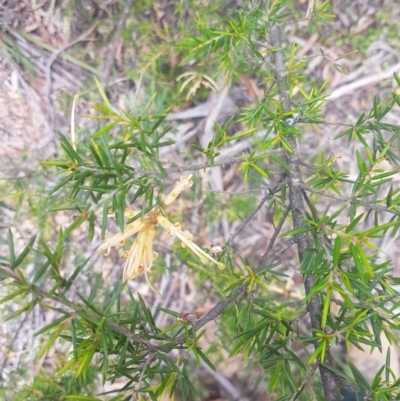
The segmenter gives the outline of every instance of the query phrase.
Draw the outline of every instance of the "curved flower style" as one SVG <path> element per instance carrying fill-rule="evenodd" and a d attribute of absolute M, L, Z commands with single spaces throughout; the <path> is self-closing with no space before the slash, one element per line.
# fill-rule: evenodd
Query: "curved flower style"
<path fill-rule="evenodd" d="M 165 217 L 160 214 L 157 218 L 158 223 L 165 228 L 170 236 L 175 236 L 181 240 L 183 246 L 185 246 L 192 250 L 195 255 L 199 257 L 202 263 L 206 263 L 207 259 L 216 264 L 219 268 L 223 269 L 224 267 L 223 263 L 218 262 L 205 252 L 192 241 L 193 237 L 191 233 L 188 230 L 182 231 L 178 222 L 174 224 Z"/>
<path fill-rule="evenodd" d="M 122 252 L 121 257 L 126 259 L 123 275 L 123 281 L 133 279 L 144 272 L 148 284 L 153 291 L 158 292 L 153 288 L 149 282 L 147 274 L 151 269 L 154 260 L 158 257 L 157 253 L 153 251 L 153 242 L 155 235 L 155 226 L 158 224 L 165 228 L 170 236 L 179 238 L 182 244 L 192 250 L 200 259 L 204 264 L 208 260 L 216 264 L 220 269 L 225 268 L 223 264 L 218 262 L 194 243 L 192 242 L 193 236 L 188 230 L 182 231 L 179 223 L 172 223 L 163 215 L 160 209 L 157 207 L 142 218 L 134 221 L 126 226 L 124 231 L 116 234 L 112 237 L 105 240 L 98 250 L 100 253 L 108 254 L 111 247 L 124 245 L 125 240 L 133 235 L 138 234 L 129 251 Z M 174 188 L 164 201 L 164 205 L 167 206 L 173 202 L 182 191 L 192 185 L 191 176 L 182 175 L 179 181 L 175 183 Z M 141 212 L 132 210 L 128 207 L 124 213 L 125 220 L 130 220 Z"/>
<path fill-rule="evenodd" d="M 175 182 L 174 187 L 174 188 L 164 201 L 164 205 L 168 206 L 168 205 L 172 203 L 182 191 L 188 187 L 190 187 L 194 184 L 191 180 L 192 175 L 186 176 L 187 175 L 183 175 L 180 177 L 180 181 Z"/>

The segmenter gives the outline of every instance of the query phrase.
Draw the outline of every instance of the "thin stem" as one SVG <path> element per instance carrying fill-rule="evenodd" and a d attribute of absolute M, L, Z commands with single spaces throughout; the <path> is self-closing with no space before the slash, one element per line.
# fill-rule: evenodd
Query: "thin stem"
<path fill-rule="evenodd" d="M 245 283 L 233 290 L 225 299 L 221 301 L 214 307 L 204 316 L 200 320 L 195 323 L 194 328 L 195 332 L 198 330 L 210 321 L 215 319 L 217 317 L 232 303 L 243 293 L 245 292 L 248 287 L 248 283 Z M 292 237 L 278 250 L 265 259 L 265 264 L 261 263 L 263 259 L 259 262 L 258 267 L 254 271 L 255 275 L 261 270 L 267 265 L 272 264 L 277 258 L 288 250 L 296 241 L 294 237 Z M 175 343 L 180 343 L 185 342 L 185 336 L 179 336 L 175 341 Z"/>
<path fill-rule="evenodd" d="M 20 277 L 11 270 L 4 267 L 0 266 L 0 273 L 5 275 L 24 286 L 28 286 L 30 291 L 35 295 L 39 295 L 44 298 L 51 299 L 65 306 L 74 312 L 78 312 L 82 311 L 82 307 L 78 306 L 62 297 L 55 294 L 50 295 L 45 291 L 40 288 L 34 284 L 27 282 L 23 281 Z M 114 331 L 125 336 L 130 340 L 134 342 L 139 343 L 143 345 L 150 350 L 157 352 L 157 347 L 150 342 L 142 339 L 141 337 L 134 334 L 125 328 L 114 323 L 108 319 L 106 319 L 109 327 Z M 86 313 L 96 320 L 100 320 L 104 317 L 92 311 L 85 310 Z M 64 310 L 56 309 L 63 313 L 69 314 L 72 313 Z"/>
<path fill-rule="evenodd" d="M 278 184 L 278 185 L 271 189 L 269 193 L 261 199 L 260 203 L 246 219 L 246 220 L 242 222 L 242 223 L 234 233 L 230 235 L 229 243 L 232 244 L 232 243 L 234 239 L 245 227 L 255 216 L 264 204 L 280 186 L 280 184 Z"/>
<path fill-rule="evenodd" d="M 315 371 L 318 367 L 319 366 L 319 362 L 315 362 L 311 367 L 307 373 L 306 377 L 305 377 L 296 391 L 292 396 L 289 401 L 295 401 L 302 392 L 304 389 L 304 388 L 309 382 L 312 378 L 313 375 Z"/>

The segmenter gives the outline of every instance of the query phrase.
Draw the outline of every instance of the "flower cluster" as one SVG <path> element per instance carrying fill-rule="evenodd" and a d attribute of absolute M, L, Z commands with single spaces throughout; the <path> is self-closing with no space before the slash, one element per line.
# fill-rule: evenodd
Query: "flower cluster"
<path fill-rule="evenodd" d="M 173 223 L 166 218 L 158 206 L 141 218 L 135 220 L 126 226 L 123 232 L 119 232 L 112 237 L 105 240 L 98 250 L 101 253 L 108 254 L 111 247 L 120 246 L 124 245 L 126 239 L 136 234 L 138 234 L 129 251 L 123 251 L 120 257 L 126 259 L 123 274 L 123 281 L 134 279 L 139 275 L 144 273 L 149 286 L 156 292 L 149 282 L 147 274 L 151 269 L 154 260 L 158 257 L 157 253 L 153 251 L 153 242 L 155 235 L 155 226 L 158 224 L 167 230 L 168 234 L 179 239 L 182 245 L 192 250 L 200 259 L 204 264 L 208 260 L 214 263 L 220 268 L 224 268 L 223 264 L 218 262 L 194 243 L 192 242 L 193 236 L 188 230 L 183 231 L 178 223 Z M 168 195 L 163 203 L 166 206 L 172 203 L 184 189 L 192 186 L 191 176 L 181 175 L 180 181 L 176 182 L 173 190 Z M 142 212 L 127 208 L 123 214 L 127 222 Z"/>

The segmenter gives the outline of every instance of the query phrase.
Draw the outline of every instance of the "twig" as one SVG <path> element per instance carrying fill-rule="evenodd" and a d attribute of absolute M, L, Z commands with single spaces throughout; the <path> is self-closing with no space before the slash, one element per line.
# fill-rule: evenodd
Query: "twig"
<path fill-rule="evenodd" d="M 293 136 L 288 135 L 287 140 L 292 151 L 286 153 L 286 163 L 289 167 L 289 171 L 287 171 L 287 178 L 289 189 L 289 198 L 292 210 L 293 224 L 294 228 L 298 228 L 305 225 L 304 221 L 305 215 L 302 190 L 302 177 L 300 167 L 300 160 L 296 140 Z M 276 23 L 271 23 L 270 38 L 271 45 L 275 50 L 273 53 L 273 61 L 275 68 L 275 75 L 278 88 L 279 98 L 282 104 L 282 112 L 288 112 L 292 109 L 287 88 L 286 75 L 287 73 L 280 35 L 280 29 Z M 335 374 L 320 364 L 320 372 L 325 396 L 328 401 L 336 401 L 340 399 L 339 391 Z M 322 330 L 320 319 L 322 312 L 319 295 L 316 294 L 309 299 L 307 306 L 311 321 L 311 325 L 313 329 Z M 304 232 L 295 236 L 298 246 L 298 253 L 300 262 L 304 259 L 306 252 L 310 245 L 310 239 L 308 233 Z M 304 279 L 306 293 L 310 294 L 314 284 L 314 275 L 308 273 Z M 329 348 L 326 350 L 325 359 L 327 364 L 333 366 L 334 361 Z"/>
<path fill-rule="evenodd" d="M 315 362 L 311 367 L 307 373 L 306 377 L 305 377 L 296 391 L 292 396 L 289 401 L 295 401 L 301 393 L 306 385 L 308 384 L 312 377 L 315 371 L 318 367 L 319 366 L 319 362 Z"/>
<path fill-rule="evenodd" d="M 35 36 L 24 32 L 19 32 L 10 28 L 7 31 L 15 38 L 19 40 L 23 38 L 27 40 L 31 43 L 35 44 L 43 49 L 48 51 L 53 52 L 56 50 L 52 46 L 42 41 Z M 66 53 L 61 53 L 60 56 L 71 63 L 80 67 L 98 76 L 100 75 L 100 72 L 95 68 L 73 57 Z"/>
<path fill-rule="evenodd" d="M 19 325 L 19 326 L 15 331 L 13 337 L 9 343 L 10 344 L 10 348 L 8 353 L 4 352 L 4 358 L 1 365 L 0 372 L 0 380 L 3 376 L 3 372 L 4 370 L 7 366 L 8 361 L 10 358 L 10 354 L 14 349 L 14 344 L 20 335 L 20 332 L 29 318 L 29 313 L 26 313 L 25 317 L 23 319 Z"/>
<path fill-rule="evenodd" d="M 279 222 L 270 240 L 266 250 L 262 257 L 261 258 L 258 265 L 258 268 L 262 268 L 265 265 L 269 265 L 265 262 L 272 249 L 277 238 L 288 215 L 291 208 L 291 207 L 292 206 L 288 205 Z"/>
<path fill-rule="evenodd" d="M 206 162 L 201 164 L 186 166 L 165 168 L 165 172 L 168 174 L 181 173 L 189 171 L 197 171 L 211 167 L 216 167 L 220 166 L 224 167 L 244 161 L 243 155 L 235 157 L 230 156 L 222 158 L 218 157 L 213 164 Z M 159 177 L 161 176 L 161 172 L 155 171 L 137 169 L 135 170 L 138 177 L 151 175 Z M 256 156 L 272 154 L 282 153 L 282 149 L 278 149 L 274 150 L 271 150 L 259 152 L 256 153 Z M 103 174 L 105 171 L 99 170 Z"/>
<path fill-rule="evenodd" d="M 218 194 L 225 194 L 230 195 L 234 197 L 242 195 L 247 195 L 253 193 L 264 191 L 265 191 L 265 189 L 270 187 L 271 186 L 264 185 L 259 187 L 241 191 L 218 191 L 210 190 L 211 193 Z"/>
<path fill-rule="evenodd" d="M 350 127 L 353 125 L 349 123 L 344 123 L 329 121 L 324 120 L 322 121 L 315 121 L 303 119 L 298 119 L 300 120 L 296 120 L 296 123 L 303 124 L 317 124 L 328 125 L 339 126 Z"/>
<path fill-rule="evenodd" d="M 350 197 L 329 193 L 325 191 L 316 189 L 310 187 L 305 184 L 301 184 L 301 188 L 306 191 L 337 200 L 344 202 L 349 202 L 356 203 L 358 207 L 364 206 L 373 210 L 390 213 L 396 215 L 400 215 L 400 212 L 396 210 L 387 208 L 387 207 L 378 204 L 361 201 L 357 202 L 355 197 Z"/>
<path fill-rule="evenodd" d="M 141 386 L 145 372 L 147 368 L 154 360 L 157 354 L 153 351 L 150 351 L 143 366 L 139 379 L 135 386 L 135 390 L 137 391 Z"/>
<path fill-rule="evenodd" d="M 253 219 L 264 204 L 271 196 L 271 192 L 261 199 L 260 203 L 258 205 L 252 212 L 241 224 L 237 229 L 235 232 L 230 235 L 228 243 L 231 244 L 236 236 L 242 231 L 249 222 Z M 273 191 L 277 188 L 275 188 L 271 191 Z"/>
<path fill-rule="evenodd" d="M 217 158 L 213 164 L 207 162 L 195 165 L 187 165 L 178 167 L 170 167 L 164 168 L 165 174 L 171 174 L 188 172 L 193 171 L 198 171 L 203 169 L 221 166 L 223 167 L 231 165 L 244 161 L 244 157 L 242 154 L 241 156 L 233 157 L 228 156 L 223 158 Z M 133 181 L 145 176 L 148 177 L 155 177 L 159 178 L 162 177 L 162 173 L 160 171 L 152 170 L 135 169 L 135 176 L 133 179 Z M 105 170 L 93 167 L 79 166 L 78 169 L 82 171 L 86 171 L 90 172 L 94 175 L 100 175 L 104 174 Z M 281 153 L 283 149 L 277 149 L 275 150 L 271 150 L 259 152 L 256 153 L 256 156 Z"/>
<path fill-rule="evenodd" d="M 120 38 L 121 31 L 126 22 L 127 16 L 129 12 L 132 7 L 133 0 L 126 0 L 125 3 L 124 9 L 121 15 L 116 28 L 111 45 L 110 46 L 110 50 L 107 55 L 107 59 L 102 76 L 102 82 L 103 86 L 107 86 L 111 70 L 115 57 L 118 41 Z"/>

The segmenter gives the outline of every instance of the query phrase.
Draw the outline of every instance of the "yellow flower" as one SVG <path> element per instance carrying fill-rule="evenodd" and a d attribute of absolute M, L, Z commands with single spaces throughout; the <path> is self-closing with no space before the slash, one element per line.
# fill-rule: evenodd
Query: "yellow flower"
<path fill-rule="evenodd" d="M 157 258 L 158 254 L 153 251 L 153 242 L 155 235 L 155 226 L 159 223 L 162 227 L 166 229 L 169 235 L 180 239 L 182 246 L 186 246 L 194 252 L 204 264 L 209 260 L 214 263 L 220 268 L 224 268 L 223 264 L 218 262 L 194 243 L 192 241 L 193 237 L 189 231 L 182 231 L 179 223 L 172 223 L 166 217 L 161 214 L 160 208 L 156 207 L 155 209 L 149 212 L 142 218 L 134 221 L 126 226 L 123 232 L 118 233 L 108 239 L 99 247 L 98 251 L 102 253 L 108 254 L 111 247 L 124 245 L 126 239 L 136 234 L 138 234 L 129 251 L 125 251 L 121 254 L 121 258 L 126 258 L 123 275 L 123 281 L 134 279 L 139 275 L 144 273 L 148 284 L 153 291 L 160 293 L 153 288 L 149 282 L 147 274 L 151 269 L 154 260 Z M 163 203 L 167 206 L 174 201 L 181 192 L 186 188 L 192 185 L 191 176 L 181 175 L 180 181 L 176 182 L 173 190 L 168 195 Z M 141 213 L 140 211 L 134 211 L 127 207 L 124 213 L 125 220 L 129 220 Z"/>

